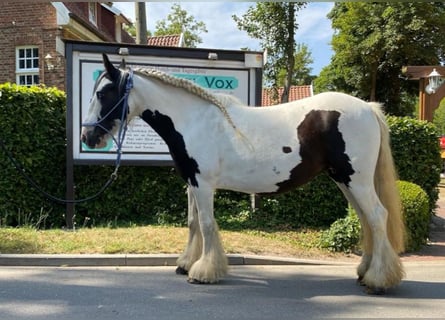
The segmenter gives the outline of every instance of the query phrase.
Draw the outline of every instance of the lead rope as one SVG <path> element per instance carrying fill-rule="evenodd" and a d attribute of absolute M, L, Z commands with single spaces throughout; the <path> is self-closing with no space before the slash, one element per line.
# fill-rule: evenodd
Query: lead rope
<path fill-rule="evenodd" d="M 128 126 L 128 122 L 126 120 L 126 115 L 129 111 L 128 100 L 129 94 L 133 86 L 133 71 L 130 69 L 123 98 L 120 99 L 112 109 L 112 112 L 123 100 L 123 105 L 121 117 L 121 125 L 119 129 L 117 139 L 112 134 L 111 136 L 116 144 L 117 146 L 117 154 L 114 171 L 111 174 L 109 178 L 96 194 L 85 198 L 72 200 L 60 198 L 50 194 L 44 190 L 27 174 L 25 169 L 14 157 L 11 151 L 6 146 L 3 140 L 0 138 L 0 148 L 4 151 L 8 158 L 23 177 L 32 187 L 43 195 L 48 199 L 59 204 L 76 204 L 90 201 L 100 196 L 118 177 L 118 171 L 120 166 L 122 153 L 122 148 Z M 110 134 L 109 130 L 106 130 L 100 123 L 106 118 L 104 117 L 95 123 L 86 123 L 81 125 L 86 126 L 99 126 Z"/>

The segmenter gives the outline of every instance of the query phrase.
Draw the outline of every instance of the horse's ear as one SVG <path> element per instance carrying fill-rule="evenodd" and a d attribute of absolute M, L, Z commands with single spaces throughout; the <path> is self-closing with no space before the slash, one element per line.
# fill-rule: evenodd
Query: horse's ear
<path fill-rule="evenodd" d="M 126 69 L 126 63 L 125 59 L 122 59 L 122 60 L 120 64 L 119 69 L 123 69 L 122 70 Z"/>
<path fill-rule="evenodd" d="M 114 67 L 112 63 L 110 61 L 107 55 L 103 53 L 103 61 L 105 69 L 108 74 L 112 80 L 117 79 L 120 73 L 118 69 Z"/>

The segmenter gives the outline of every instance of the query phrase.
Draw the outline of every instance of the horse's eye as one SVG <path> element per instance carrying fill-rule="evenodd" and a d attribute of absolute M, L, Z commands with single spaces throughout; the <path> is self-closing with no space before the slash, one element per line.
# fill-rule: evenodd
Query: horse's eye
<path fill-rule="evenodd" d="M 97 93 L 96 91 L 96 95 L 99 100 L 100 100 L 106 95 L 102 92 L 98 91 Z"/>

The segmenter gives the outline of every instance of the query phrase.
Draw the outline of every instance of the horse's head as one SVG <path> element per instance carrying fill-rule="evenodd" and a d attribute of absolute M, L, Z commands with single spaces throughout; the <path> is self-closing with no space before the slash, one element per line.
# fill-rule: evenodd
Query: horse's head
<path fill-rule="evenodd" d="M 124 70 L 124 61 L 119 68 L 114 67 L 105 54 L 103 54 L 103 61 L 105 69 L 96 81 L 87 116 L 84 120 L 81 136 L 81 141 L 91 148 L 98 148 L 105 147 L 107 140 L 111 138 L 117 131 L 122 124 L 121 122 L 127 115 L 128 110 L 123 110 L 126 91 L 126 86 L 129 73 Z"/>

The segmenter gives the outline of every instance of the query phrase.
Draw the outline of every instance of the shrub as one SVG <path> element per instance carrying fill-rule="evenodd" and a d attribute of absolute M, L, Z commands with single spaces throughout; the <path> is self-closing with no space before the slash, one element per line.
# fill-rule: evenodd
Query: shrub
<path fill-rule="evenodd" d="M 405 117 L 400 118 L 390 116 L 387 119 L 391 132 L 391 140 L 393 156 L 400 180 L 412 182 L 420 186 L 428 194 L 430 211 L 434 210 L 436 202 L 438 198 L 438 191 L 437 186 L 440 181 L 440 173 L 442 166 L 442 161 L 440 157 L 440 150 L 438 140 L 438 132 L 435 126 L 431 123 L 425 121 L 421 121 Z"/>
<path fill-rule="evenodd" d="M 421 187 L 413 183 L 399 180 L 398 185 L 402 202 L 404 219 L 407 231 L 406 247 L 406 251 L 413 251 L 417 250 L 426 243 L 428 237 L 430 220 L 429 201 L 427 194 Z"/>
<path fill-rule="evenodd" d="M 419 249 L 427 241 L 429 229 L 430 218 L 428 197 L 421 187 L 413 183 L 398 180 L 397 185 L 399 190 L 402 203 L 403 215 L 403 219 L 406 226 L 406 251 L 414 251 Z M 361 229 L 359 220 L 354 210 L 350 209 L 346 218 L 339 219 L 333 223 L 329 229 L 323 232 L 320 238 L 320 246 L 332 251 L 337 251 L 350 252 L 358 247 Z"/>
<path fill-rule="evenodd" d="M 0 137 L 4 142 L 5 146 L 19 162 L 23 164 L 39 185 L 44 186 L 48 192 L 64 197 L 65 192 L 65 179 L 59 178 L 65 176 L 65 149 L 66 145 L 65 134 L 65 94 L 57 89 L 33 86 L 29 88 L 7 83 L 0 86 L 0 118 L 1 128 Z M 26 181 L 20 177 L 17 170 L 6 156 L 2 149 L 0 155 L 1 176 L 0 183 L 0 225 L 16 225 L 25 222 L 29 224 L 35 224 L 39 221 L 46 221 L 51 225 L 60 225 L 63 221 L 63 207 L 46 201 L 39 193 L 29 187 Z M 48 219 L 41 218 L 48 215 Z"/>
<path fill-rule="evenodd" d="M 322 174 L 317 177 L 307 184 L 290 192 L 270 197 L 264 197 L 263 206 L 259 213 L 259 217 L 263 220 L 290 228 L 313 227 L 324 227 L 329 225 L 338 219 L 345 216 L 347 211 L 347 202 L 341 192 L 332 180 L 326 174 Z"/>
<path fill-rule="evenodd" d="M 334 252 L 350 252 L 354 251 L 357 247 L 359 243 L 361 233 L 361 229 L 359 220 L 357 214 L 350 206 L 347 216 L 339 219 L 334 222 L 329 229 L 321 233 L 320 240 L 320 246 Z"/>
<path fill-rule="evenodd" d="M 124 166 L 119 169 L 118 178 L 107 191 L 96 200 L 83 203 L 76 206 L 76 224 L 81 225 L 94 226 L 112 223 L 117 225 L 140 224 L 156 224 L 183 225 L 187 223 L 187 204 L 186 187 L 182 180 L 171 167 L 156 167 Z M 95 193 L 113 170 L 110 166 L 99 166 L 76 166 L 75 175 L 77 198 L 82 198 Z"/>
<path fill-rule="evenodd" d="M 224 191 L 218 192 L 215 202 L 215 211 L 217 220 L 221 227 L 232 228 L 279 229 L 297 229 L 307 227 L 325 227 L 346 214 L 347 202 L 341 192 L 330 178 L 326 175 L 320 175 L 306 185 L 289 192 L 273 196 L 261 196 L 260 203 L 260 208 L 254 212 L 250 212 L 250 202 L 249 195 L 240 193 Z"/>

